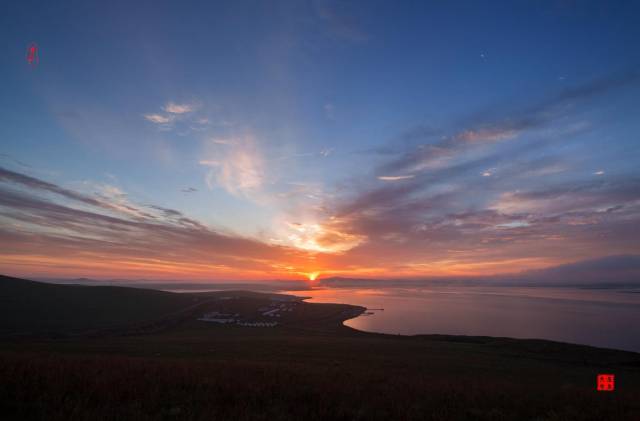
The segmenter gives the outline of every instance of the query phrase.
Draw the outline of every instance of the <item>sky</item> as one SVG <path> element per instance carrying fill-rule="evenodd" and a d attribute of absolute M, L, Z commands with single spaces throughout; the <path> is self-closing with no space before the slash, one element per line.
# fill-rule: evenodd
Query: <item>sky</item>
<path fill-rule="evenodd" d="M 4 2 L 0 10 L 0 272 L 14 276 L 197 280 L 300 279 L 323 277 L 417 278 L 508 274 L 612 256 L 640 254 L 640 31 L 638 2 L 540 1 L 469 2 L 315 1 L 240 1 L 119 2 Z M 31 42 L 38 46 L 38 65 L 27 63 L 26 52 Z"/>

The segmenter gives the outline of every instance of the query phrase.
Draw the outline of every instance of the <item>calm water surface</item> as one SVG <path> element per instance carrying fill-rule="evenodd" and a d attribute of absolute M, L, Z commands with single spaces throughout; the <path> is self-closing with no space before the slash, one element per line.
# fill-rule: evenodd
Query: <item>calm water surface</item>
<path fill-rule="evenodd" d="M 364 306 L 372 309 L 383 308 L 383 311 L 373 311 L 374 315 L 366 315 L 346 321 L 346 325 L 365 331 L 396 334 L 448 334 L 502 336 L 520 338 L 538 338 L 635 351 L 640 352 L 640 291 L 563 288 L 457 287 L 432 287 L 412 289 L 389 288 L 379 289 L 356 289 L 336 288 L 286 292 L 293 295 L 310 296 L 309 302 L 345 303 Z"/>

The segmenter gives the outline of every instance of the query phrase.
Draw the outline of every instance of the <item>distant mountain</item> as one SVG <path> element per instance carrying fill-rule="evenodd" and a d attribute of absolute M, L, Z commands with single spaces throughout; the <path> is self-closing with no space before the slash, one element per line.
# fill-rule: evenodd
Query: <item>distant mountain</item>
<path fill-rule="evenodd" d="M 533 281 L 546 284 L 551 283 L 555 284 L 559 283 L 566 284 L 585 284 L 592 285 L 597 284 L 608 285 L 615 284 L 619 285 L 626 284 L 640 285 L 640 255 L 616 255 L 576 262 L 539 270 L 534 270 L 523 273 L 519 278 L 525 281 Z"/>
<path fill-rule="evenodd" d="M 473 285 L 496 286 L 601 286 L 640 286 L 640 255 L 616 255 L 570 263 L 538 270 L 532 270 L 508 275 L 467 277 L 446 277 L 415 279 L 364 279 L 335 277 L 319 279 L 315 285 L 331 288 L 369 288 L 400 287 L 408 288 L 415 287 L 440 286 L 469 286 Z"/>
<path fill-rule="evenodd" d="M 432 285 L 459 285 L 474 284 L 485 281 L 487 279 L 476 277 L 472 278 L 452 277 L 427 278 L 419 279 L 378 279 L 356 278 L 335 277 L 321 278 L 314 285 L 329 288 L 373 288 L 398 287 L 409 288 L 422 287 Z"/>

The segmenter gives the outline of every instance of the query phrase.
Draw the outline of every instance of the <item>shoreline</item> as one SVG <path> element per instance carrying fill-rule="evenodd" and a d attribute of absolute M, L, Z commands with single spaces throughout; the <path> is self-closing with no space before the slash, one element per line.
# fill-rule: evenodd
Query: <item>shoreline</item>
<path fill-rule="evenodd" d="M 402 318 L 402 308 L 395 308 L 393 300 L 389 303 L 392 313 L 397 313 L 381 322 L 377 320 L 358 323 L 370 329 L 365 329 L 346 324 L 347 321 L 368 315 L 382 317 L 378 312 L 369 313 L 369 308 L 365 306 L 365 311 L 354 317 L 347 318 L 341 322 L 344 327 L 361 333 L 408 337 L 449 337 L 459 341 L 463 338 L 480 338 L 484 341 L 488 338 L 528 341 L 540 341 L 624 352 L 640 354 L 640 347 L 632 340 L 635 336 L 621 335 L 619 331 L 617 336 L 603 340 L 598 340 L 598 334 L 590 335 L 591 330 L 584 329 L 581 336 L 565 338 L 560 335 L 553 335 L 553 330 L 546 332 L 538 330 L 539 336 L 523 336 L 528 331 L 513 332 L 513 327 L 509 329 L 492 329 L 488 328 L 482 329 L 483 325 L 472 329 L 483 333 L 476 333 L 467 329 L 454 328 L 452 333 L 447 333 L 446 329 L 429 329 L 419 330 L 420 327 L 425 325 L 438 328 L 438 323 L 428 323 L 420 324 L 417 320 L 407 329 L 403 329 Z M 354 298 L 369 304 L 373 307 L 381 307 L 378 302 L 365 299 L 347 294 L 345 298 L 336 293 L 337 297 L 332 296 L 320 295 L 320 299 L 338 298 L 339 302 L 352 306 L 357 306 L 346 302 L 346 298 Z M 605 303 L 616 304 L 617 302 L 609 301 L 604 297 L 599 300 L 587 301 L 579 298 L 575 301 L 581 305 L 601 305 Z M 533 300 L 549 300 L 553 302 L 565 299 L 550 297 L 527 297 Z M 624 301 L 624 308 L 633 305 Z M 512 296 L 506 294 L 499 296 L 505 298 Z M 307 301 L 310 305 L 317 303 Z M 595 326 L 593 332 L 598 332 Z M 397 330 L 410 330 L 402 332 Z M 594 310 L 588 306 L 588 310 Z M 293 290 L 288 293 L 295 293 Z"/>
<path fill-rule="evenodd" d="M 536 337 L 521 338 L 507 335 L 477 335 L 418 332 L 410 334 L 391 333 L 359 329 L 345 323 L 362 316 L 369 310 L 365 306 L 343 303 L 325 303 L 309 302 L 314 295 L 295 295 L 295 291 L 257 292 L 246 290 L 220 290 L 204 292 L 168 292 L 157 290 L 123 287 L 64 285 L 43 283 L 7 277 L 3 277 L 5 281 L 0 284 L 5 292 L 18 300 L 3 310 L 13 315 L 4 320 L 4 328 L 0 329 L 2 339 L 11 341 L 48 340 L 68 340 L 91 338 L 150 336 L 198 326 L 200 313 L 235 306 L 236 310 L 226 312 L 243 314 L 242 319 L 250 321 L 278 321 L 278 331 L 294 330 L 374 336 L 390 338 L 421 338 L 453 342 L 488 343 L 506 342 L 543 343 L 629 353 L 635 356 L 640 355 L 638 350 Z M 300 303 L 300 311 L 286 312 L 276 318 L 264 318 L 259 308 L 270 302 L 293 301 Z M 124 319 L 118 307 L 123 301 L 137 304 L 126 308 L 132 317 Z M 42 325 L 43 310 L 54 322 L 47 325 Z M 95 319 L 84 317 L 79 324 L 73 313 L 89 315 Z M 158 312 L 153 306 L 162 302 L 168 311 Z M 46 298 L 54 296 L 65 297 L 66 304 Z M 235 303 L 228 302 L 229 295 L 237 299 Z M 16 319 L 15 312 L 24 315 Z M 96 305 L 100 306 L 100 311 L 96 313 Z"/>

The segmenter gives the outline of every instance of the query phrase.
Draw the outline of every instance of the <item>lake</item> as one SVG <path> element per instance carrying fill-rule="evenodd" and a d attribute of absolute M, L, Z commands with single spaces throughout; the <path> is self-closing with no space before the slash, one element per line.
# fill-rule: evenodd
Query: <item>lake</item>
<path fill-rule="evenodd" d="M 587 289 L 546 287 L 431 287 L 427 288 L 396 288 L 358 289 L 336 288 L 285 292 L 300 296 L 310 296 L 309 302 L 347 303 L 374 309 L 373 315 L 365 315 L 346 321 L 346 325 L 364 331 L 394 334 L 443 334 L 545 339 L 640 352 L 640 290 Z"/>

